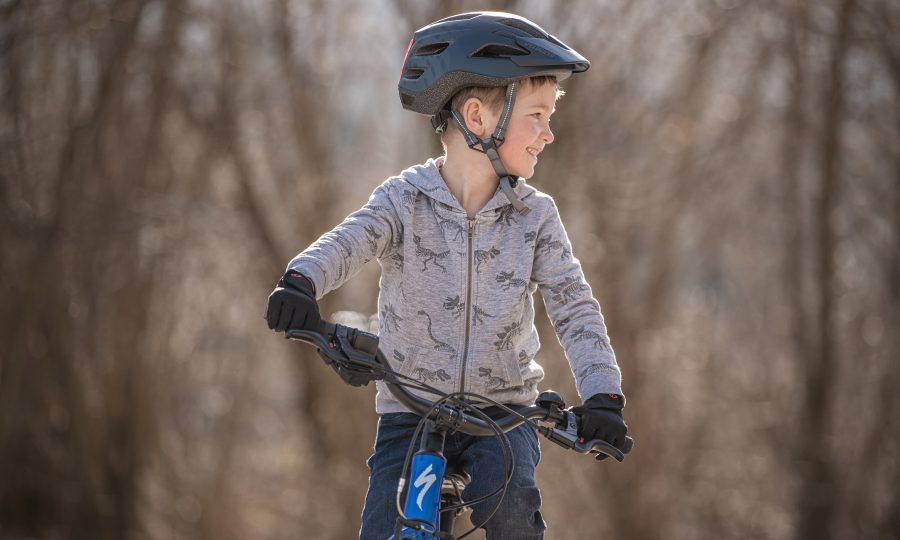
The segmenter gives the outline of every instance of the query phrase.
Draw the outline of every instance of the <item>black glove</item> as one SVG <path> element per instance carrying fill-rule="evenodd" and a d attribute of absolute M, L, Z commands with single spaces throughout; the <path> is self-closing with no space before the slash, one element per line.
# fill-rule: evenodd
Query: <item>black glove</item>
<path fill-rule="evenodd" d="M 628 429 L 621 412 L 625 402 L 624 397 L 618 394 L 596 394 L 585 401 L 583 405 L 570 409 L 580 418 L 578 435 L 586 441 L 601 439 L 621 450 L 624 446 Z"/>
<path fill-rule="evenodd" d="M 275 290 L 269 295 L 266 312 L 266 317 L 269 328 L 280 332 L 295 329 L 318 330 L 321 319 L 313 286 L 310 280 L 295 270 L 288 270 L 278 283 Z"/>

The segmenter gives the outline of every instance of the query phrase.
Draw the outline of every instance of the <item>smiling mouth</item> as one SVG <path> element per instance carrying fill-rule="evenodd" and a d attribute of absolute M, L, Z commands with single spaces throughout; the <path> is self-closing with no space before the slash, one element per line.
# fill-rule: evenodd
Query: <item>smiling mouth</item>
<path fill-rule="evenodd" d="M 536 158 L 538 157 L 538 154 L 542 151 L 534 148 L 529 147 L 526 149 L 529 154 Z"/>

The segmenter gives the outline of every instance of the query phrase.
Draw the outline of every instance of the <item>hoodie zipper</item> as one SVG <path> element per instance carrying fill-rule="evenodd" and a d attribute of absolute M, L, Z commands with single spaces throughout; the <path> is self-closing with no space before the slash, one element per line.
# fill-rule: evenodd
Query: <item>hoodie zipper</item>
<path fill-rule="evenodd" d="M 459 392 L 465 392 L 466 368 L 468 354 L 470 333 L 472 305 L 471 299 L 472 295 L 473 269 L 474 264 L 473 243 L 475 224 L 475 218 L 467 218 L 468 224 L 467 249 L 467 267 L 466 301 L 465 299 L 466 311 L 463 356 L 461 370 Z"/>

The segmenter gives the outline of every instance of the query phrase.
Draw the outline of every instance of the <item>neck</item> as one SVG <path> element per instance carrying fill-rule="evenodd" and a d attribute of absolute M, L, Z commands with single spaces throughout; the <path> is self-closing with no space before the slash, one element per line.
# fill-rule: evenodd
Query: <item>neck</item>
<path fill-rule="evenodd" d="M 463 207 L 469 218 L 473 218 L 494 195 L 499 184 L 499 179 L 487 157 L 469 148 L 463 144 L 462 148 L 448 145 L 447 154 L 440 172 L 451 193 Z"/>

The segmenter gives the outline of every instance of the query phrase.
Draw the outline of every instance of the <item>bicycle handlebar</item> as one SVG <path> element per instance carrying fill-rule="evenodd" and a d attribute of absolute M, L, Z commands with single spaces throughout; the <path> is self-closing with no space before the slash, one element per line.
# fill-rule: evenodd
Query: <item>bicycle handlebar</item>
<path fill-rule="evenodd" d="M 302 330 L 286 330 L 286 338 L 314 345 L 323 359 L 352 369 L 389 374 L 395 373 L 378 347 L 378 336 L 355 329 L 323 320 L 318 331 Z M 580 453 L 601 454 L 612 457 L 621 462 L 633 446 L 633 440 L 628 436 L 621 450 L 600 439 L 585 441 L 577 436 L 577 416 L 568 410 L 552 406 L 533 405 L 513 408 L 518 415 L 508 414 L 502 418 L 494 420 L 495 424 L 506 433 L 530 419 L 555 423 L 557 427 L 535 426 L 538 432 L 554 443 Z M 448 402 L 435 407 L 435 403 L 414 394 L 393 380 L 383 378 L 393 397 L 410 410 L 433 421 L 440 420 L 451 424 L 453 428 L 467 434 L 479 436 L 491 436 L 496 434 L 494 426 Z"/>

